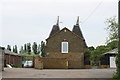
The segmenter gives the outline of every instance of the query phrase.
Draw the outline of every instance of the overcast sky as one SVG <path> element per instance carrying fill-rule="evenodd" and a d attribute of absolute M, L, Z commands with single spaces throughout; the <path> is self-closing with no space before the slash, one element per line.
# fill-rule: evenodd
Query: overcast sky
<path fill-rule="evenodd" d="M 107 31 L 104 29 L 108 26 L 104 23 L 106 19 L 111 17 L 113 16 L 117 16 L 117 1 L 119 0 L 1 0 L 0 3 L 0 46 L 5 46 L 5 48 L 7 44 L 14 45 L 18 45 L 19 47 L 25 43 L 31 42 L 30 43 L 36 42 L 39 43 L 43 40 L 44 42 L 46 38 L 48 38 L 49 35 L 53 25 L 56 24 L 57 16 L 60 16 L 60 25 L 60 29 L 64 28 L 62 27 L 66 27 L 71 30 L 72 30 L 73 26 L 76 22 L 77 16 L 81 17 L 80 18 L 80 27 L 85 38 L 86 42 L 88 46 L 93 46 L 104 45 L 106 40 L 107 35 Z"/>

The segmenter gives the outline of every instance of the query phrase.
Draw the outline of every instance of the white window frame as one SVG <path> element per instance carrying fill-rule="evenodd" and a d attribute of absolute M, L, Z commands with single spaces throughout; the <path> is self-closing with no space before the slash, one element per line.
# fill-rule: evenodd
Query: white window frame
<path fill-rule="evenodd" d="M 68 42 L 61 42 L 61 53 L 68 53 Z M 66 46 L 66 50 L 64 49 Z"/>

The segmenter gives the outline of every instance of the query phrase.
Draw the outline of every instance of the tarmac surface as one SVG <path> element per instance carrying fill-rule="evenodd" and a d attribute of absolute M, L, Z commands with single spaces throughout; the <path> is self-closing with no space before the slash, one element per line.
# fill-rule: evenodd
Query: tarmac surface
<path fill-rule="evenodd" d="M 41 70 L 32 68 L 5 68 L 5 71 L 3 71 L 2 76 L 4 78 L 112 78 L 113 73 L 117 70 L 115 69 L 45 69 Z"/>

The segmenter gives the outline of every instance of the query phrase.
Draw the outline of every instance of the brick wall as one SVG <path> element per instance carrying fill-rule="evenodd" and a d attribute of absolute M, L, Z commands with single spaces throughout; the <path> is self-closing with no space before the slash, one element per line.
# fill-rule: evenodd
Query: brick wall
<path fill-rule="evenodd" d="M 19 67 L 22 67 L 22 56 L 14 55 L 9 54 L 5 54 L 4 57 L 4 63 L 6 67 L 6 64 L 10 64 L 15 65 Z"/>
<path fill-rule="evenodd" d="M 84 52 L 87 48 L 84 46 L 84 40 L 72 32 L 67 29 L 65 29 L 67 31 L 64 31 L 64 28 L 63 30 L 62 30 L 51 37 L 47 39 L 45 51 L 46 51 L 46 54 L 47 58 L 66 58 L 66 59 L 68 62 L 68 68 L 84 68 Z M 61 42 L 64 42 L 62 41 L 67 41 L 68 43 L 68 53 L 61 53 Z"/>
<path fill-rule="evenodd" d="M 35 57 L 35 68 L 42 69 L 42 68 L 47 69 L 67 69 L 68 67 L 68 61 L 64 58 L 47 58 Z"/>
<path fill-rule="evenodd" d="M 84 68 L 84 60 L 82 56 L 81 57 L 71 58 L 68 56 L 70 58 L 61 57 L 57 58 L 59 57 L 54 58 L 56 57 L 53 58 L 49 58 L 45 57 L 47 58 L 43 58 L 36 56 L 35 59 L 35 68 L 42 69 L 42 68 L 49 69 L 67 69 L 67 68 L 71 69 L 75 69 Z"/>
<path fill-rule="evenodd" d="M 70 53 L 72 52 L 66 53 L 56 53 L 52 52 L 54 53 L 49 53 L 48 56 L 50 58 L 66 58 L 66 59 L 68 62 L 68 68 L 84 68 L 84 54 L 82 53 Z"/>
<path fill-rule="evenodd" d="M 39 69 L 43 69 L 43 63 L 40 59 L 40 56 L 35 56 L 34 59 L 34 68 Z"/>
<path fill-rule="evenodd" d="M 69 47 L 69 51 L 67 52 L 83 52 L 87 49 L 84 47 L 84 40 L 78 36 L 74 34 L 70 31 L 66 29 L 66 32 L 63 31 L 65 30 L 63 30 L 58 33 L 57 33 L 48 39 L 47 38 L 46 47 L 46 52 L 59 52 L 60 54 L 61 50 L 61 42 L 66 41 L 68 42 Z"/>

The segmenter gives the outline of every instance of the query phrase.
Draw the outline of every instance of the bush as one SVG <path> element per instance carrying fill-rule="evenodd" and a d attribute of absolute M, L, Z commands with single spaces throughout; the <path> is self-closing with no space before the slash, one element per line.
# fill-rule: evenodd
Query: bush
<path fill-rule="evenodd" d="M 17 64 L 12 64 L 11 66 L 15 68 L 21 68 L 21 65 Z"/>
<path fill-rule="evenodd" d="M 112 80 L 120 80 L 120 77 L 116 71 L 113 75 L 113 76 Z"/>

